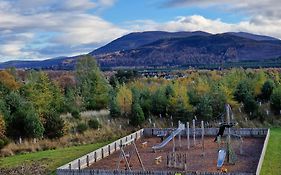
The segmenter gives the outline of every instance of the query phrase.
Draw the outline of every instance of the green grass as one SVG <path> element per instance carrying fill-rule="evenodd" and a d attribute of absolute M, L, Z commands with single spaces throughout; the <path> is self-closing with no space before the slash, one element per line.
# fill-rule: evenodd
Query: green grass
<path fill-rule="evenodd" d="M 47 167 L 47 169 L 50 173 L 55 171 L 56 168 L 69 162 L 88 153 L 93 151 L 111 142 L 108 142 L 110 141 L 106 142 L 79 146 L 75 146 L 66 148 L 62 148 L 54 150 L 42 151 L 34 153 L 23 154 L 21 155 L 17 155 L 0 159 L 0 167 L 3 168 L 11 168 L 16 167 L 23 164 L 28 164 L 34 162 L 39 162 L 43 165 Z"/>
<path fill-rule="evenodd" d="M 281 175 L 281 128 L 272 128 L 271 131 L 270 137 L 266 152 L 262 168 L 261 173 L 261 175 Z"/>

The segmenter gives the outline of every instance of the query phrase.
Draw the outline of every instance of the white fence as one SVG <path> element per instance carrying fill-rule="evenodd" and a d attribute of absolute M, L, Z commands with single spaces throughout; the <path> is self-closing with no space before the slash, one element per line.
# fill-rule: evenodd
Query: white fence
<path fill-rule="evenodd" d="M 137 140 L 143 136 L 146 137 L 151 137 L 155 135 L 160 131 L 166 130 L 170 132 L 175 128 L 158 129 L 160 128 L 144 128 L 127 136 L 117 140 L 101 148 L 70 162 L 67 164 L 62 166 L 57 169 L 57 175 L 174 175 L 176 172 L 164 171 L 123 171 L 101 170 L 95 170 L 83 169 L 100 160 L 108 156 L 114 152 L 120 149 L 120 145 L 125 142 L 131 139 Z M 231 128 L 231 133 L 238 134 L 244 137 L 266 137 L 261 157 L 258 166 L 257 170 L 255 174 L 259 174 L 263 161 L 264 156 L 270 133 L 269 129 L 263 128 Z M 217 128 L 205 128 L 204 131 L 206 136 L 215 136 L 219 129 Z M 195 173 L 198 175 L 218 175 L 222 173 L 201 172 L 203 173 Z M 200 136 L 202 131 L 201 128 L 195 128 L 195 134 Z M 254 173 L 228 173 L 235 175 L 248 175 Z M 186 136 L 186 130 L 181 132 L 182 136 Z M 195 174 L 190 172 L 188 173 L 180 173 L 183 175 Z M 193 135 L 193 130 L 194 129 L 190 128 L 190 135 Z M 224 133 L 226 134 L 228 133 L 227 128 Z"/>
<path fill-rule="evenodd" d="M 125 142 L 131 139 L 133 139 L 137 140 L 144 135 L 143 134 L 144 129 L 142 129 L 138 131 L 131 134 L 127 136 L 117 140 L 101 148 L 79 158 L 70 162 L 69 163 L 58 168 L 58 170 L 67 169 L 77 169 L 79 170 L 89 166 L 90 165 L 108 156 L 114 152 L 120 149 L 120 145 Z"/>

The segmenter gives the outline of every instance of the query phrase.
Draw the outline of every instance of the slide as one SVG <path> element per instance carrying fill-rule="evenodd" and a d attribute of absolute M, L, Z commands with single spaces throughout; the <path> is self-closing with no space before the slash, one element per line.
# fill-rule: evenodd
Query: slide
<path fill-rule="evenodd" d="M 168 137 L 161 143 L 152 147 L 152 149 L 156 150 L 159 149 L 163 148 L 165 146 L 176 136 L 183 130 L 185 129 L 185 128 L 184 124 L 179 124 L 179 126 L 176 130 L 172 132 L 170 136 Z"/>
<path fill-rule="evenodd" d="M 224 149 L 220 149 L 222 150 L 219 150 L 218 155 L 217 167 L 218 169 L 222 167 L 226 156 L 226 151 Z"/>

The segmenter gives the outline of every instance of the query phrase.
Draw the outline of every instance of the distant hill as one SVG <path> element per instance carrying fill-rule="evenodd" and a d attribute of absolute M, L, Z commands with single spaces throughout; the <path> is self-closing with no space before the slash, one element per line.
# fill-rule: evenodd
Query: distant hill
<path fill-rule="evenodd" d="M 90 53 L 88 54 L 92 55 L 96 55 L 105 54 L 118 51 L 123 51 L 128 50 L 135 49 L 139 47 L 153 42 L 162 39 L 176 38 L 180 38 L 194 36 L 208 36 L 212 34 L 200 31 L 190 32 L 177 32 L 171 33 L 173 32 L 153 31 L 148 31 L 146 32 L 141 32 L 131 33 L 127 35 L 121 37 L 115 40 L 104 46 L 97 49 Z"/>
<path fill-rule="evenodd" d="M 281 41 L 273 37 L 258 35 L 242 32 L 231 32 L 219 34 L 212 34 L 200 31 L 192 32 L 173 32 L 152 31 L 146 32 L 132 33 L 119 38 L 102 47 L 95 50 L 89 53 L 95 57 L 102 68 L 131 67 L 165 67 L 174 66 L 178 67 L 183 66 L 210 65 L 215 65 L 229 63 L 235 63 L 235 64 L 241 62 L 254 64 L 256 61 L 258 65 L 270 61 L 270 66 L 280 62 L 281 50 Z M 12 61 L 0 64 L 1 69 L 9 67 L 40 69 L 73 69 L 76 63 L 78 55 L 74 57 L 63 57 L 41 61 Z"/>

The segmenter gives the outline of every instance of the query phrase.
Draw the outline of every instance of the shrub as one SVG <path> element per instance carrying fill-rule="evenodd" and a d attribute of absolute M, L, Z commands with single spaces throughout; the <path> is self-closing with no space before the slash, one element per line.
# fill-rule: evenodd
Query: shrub
<path fill-rule="evenodd" d="M 97 129 L 101 127 L 101 125 L 97 119 L 92 119 L 88 121 L 88 123 L 89 127 L 93 129 Z"/>
<path fill-rule="evenodd" d="M 71 113 L 72 117 L 76 119 L 80 119 L 81 115 L 80 116 L 80 111 L 77 109 L 73 109 Z"/>
<path fill-rule="evenodd" d="M 0 150 L 9 143 L 9 140 L 6 138 L 0 138 Z"/>
<path fill-rule="evenodd" d="M 84 123 L 79 123 L 76 128 L 76 131 L 79 133 L 84 133 L 88 128 L 88 126 Z"/>
<path fill-rule="evenodd" d="M 51 112 L 50 112 L 44 116 L 45 121 L 44 126 L 45 130 L 44 135 L 49 138 L 51 139 L 55 138 L 59 138 L 63 136 L 64 132 L 63 127 L 64 129 L 64 121 L 63 121 L 58 113 L 54 111 L 53 111 Z"/>
<path fill-rule="evenodd" d="M 132 106 L 132 115 L 130 119 L 130 123 L 134 126 L 137 126 L 143 123 L 145 119 L 144 116 L 144 114 L 141 107 L 138 103 L 134 103 Z"/>

